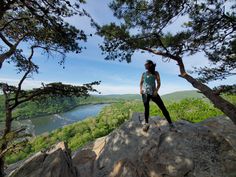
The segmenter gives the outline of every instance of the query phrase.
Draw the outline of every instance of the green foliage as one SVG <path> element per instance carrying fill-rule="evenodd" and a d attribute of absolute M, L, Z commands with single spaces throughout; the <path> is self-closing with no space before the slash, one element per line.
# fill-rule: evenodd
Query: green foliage
<path fill-rule="evenodd" d="M 183 100 L 181 99 L 190 98 L 205 98 L 205 96 L 197 91 L 198 90 L 191 90 L 187 91 L 179 91 L 168 94 L 164 94 L 166 95 L 161 96 L 164 101 L 171 102 L 175 102 Z"/>
<path fill-rule="evenodd" d="M 12 163 L 20 159 L 27 157 L 33 153 L 37 152 L 41 150 L 49 147 L 59 141 L 67 141 L 70 149 L 75 150 L 79 147 L 90 141 L 102 136 L 106 135 L 116 128 L 126 120 L 129 118 L 130 114 L 125 110 L 133 104 L 129 102 L 118 102 L 114 103 L 110 106 L 105 107 L 99 114 L 95 119 L 95 117 L 91 117 L 79 122 L 58 129 L 48 134 L 41 135 L 34 138 L 20 154 L 9 154 L 6 158 L 7 163 Z"/>
<path fill-rule="evenodd" d="M 222 112 L 216 109 L 211 105 L 200 99 L 193 99 L 189 98 L 181 101 L 177 103 L 174 103 L 168 106 L 169 111 L 170 109 L 170 113 L 172 116 L 173 120 L 177 120 L 181 119 L 186 120 L 192 122 L 199 122 L 207 118 L 212 117 L 223 114 Z"/>
<path fill-rule="evenodd" d="M 34 117 L 47 115 L 57 113 L 64 112 L 72 109 L 80 105 L 88 104 L 105 103 L 115 102 L 123 100 L 132 99 L 140 99 L 140 95 L 130 94 L 126 94 L 122 95 L 91 95 L 87 98 L 83 96 L 79 97 L 60 97 L 56 96 L 52 97 L 48 97 L 42 100 L 35 101 L 31 101 L 24 103 L 20 105 L 14 110 L 13 115 L 15 117 L 20 120 Z M 4 119 L 5 114 L 4 109 L 4 98 L 1 94 L 0 97 L 0 121 L 3 121 Z"/>
<path fill-rule="evenodd" d="M 205 0 L 199 1 L 177 0 L 170 1 L 162 0 L 151 1 L 147 0 L 112 0 L 109 6 L 115 17 L 121 21 L 121 24 L 115 23 L 106 24 L 102 26 L 96 25 L 98 33 L 104 38 L 104 42 L 101 46 L 102 52 L 107 55 L 104 59 L 124 61 L 131 62 L 131 58 L 136 51 L 148 52 L 176 61 L 182 60 L 183 57 L 203 52 L 212 64 L 211 66 L 204 66 L 199 68 L 195 68 L 194 70 L 200 76 L 198 80 L 206 83 L 215 80 L 222 80 L 235 75 L 236 51 L 236 36 L 235 32 L 236 16 L 236 8 L 235 3 L 223 0 L 217 0 L 213 1 Z M 170 33 L 168 29 L 178 27 L 175 31 Z"/>
<path fill-rule="evenodd" d="M 33 73 L 38 73 L 39 66 L 31 60 L 37 50 L 48 57 L 55 56 L 60 59 L 57 63 L 64 64 L 66 53 L 73 52 L 79 53 L 84 48 L 78 43 L 82 41 L 86 43 L 87 36 L 83 30 L 78 29 L 67 22 L 66 19 L 75 15 L 88 15 L 86 11 L 80 7 L 80 4 L 86 2 L 83 0 L 79 0 L 71 2 L 67 0 L 53 1 L 37 0 L 17 1 L 13 1 L 1 1 L 0 4 L 1 8 L 0 15 L 0 70 L 4 61 L 15 65 L 18 73 L 23 72 L 23 75 L 16 86 L 11 86 L 6 83 L 0 83 L 0 87 L 5 97 L 5 107 L 0 107 L 1 112 L 0 116 L 1 120 L 6 122 L 6 127 L 1 135 L 1 137 L 4 141 L 1 146 L 1 159 L 5 156 L 4 151 L 8 151 L 9 142 L 5 140 L 7 135 L 11 133 L 12 129 L 12 119 L 17 116 L 25 116 L 32 115 L 34 109 L 37 110 L 37 105 L 31 105 L 25 110 L 27 114 L 23 115 L 21 110 L 15 110 L 13 117 L 12 116 L 13 110 L 20 105 L 29 101 L 34 101 L 45 100 L 45 98 L 57 96 L 77 96 L 89 96 L 88 92 L 97 90 L 92 88 L 93 84 L 98 86 L 99 82 L 88 83 L 81 86 L 73 86 L 57 82 L 59 83 L 42 84 L 41 88 L 37 88 L 30 90 L 22 90 L 22 84 L 26 78 L 31 77 Z M 48 112 L 58 111 L 63 108 L 54 106 L 53 109 L 47 108 Z M 35 146 L 36 149 L 45 148 L 43 143 Z M 0 175 L 3 175 L 4 168 L 0 168 Z M 15 142 L 23 140 L 21 138 L 16 137 Z M 0 167 L 4 167 L 4 162 L 3 160 Z M 5 110 L 6 116 L 1 115 Z M 35 106 L 33 110 L 31 106 Z M 70 103 L 64 103 L 68 105 Z"/>
<path fill-rule="evenodd" d="M 3 95 L 0 95 L 0 121 L 2 121 L 5 115 L 4 109 L 5 111 L 5 104 Z"/>
<path fill-rule="evenodd" d="M 8 154 L 6 158 L 7 163 L 13 163 L 17 161 L 25 158 L 32 154 L 41 150 L 49 147 L 57 142 L 62 141 L 68 142 L 69 147 L 74 151 L 85 144 L 95 139 L 103 136 L 108 134 L 115 129 L 121 125 L 124 121 L 129 119 L 133 112 L 144 112 L 144 108 L 143 103 L 139 100 L 131 100 L 127 101 L 120 101 L 104 107 L 96 117 L 89 117 L 86 119 L 70 125 L 65 126 L 54 131 L 48 134 L 44 134 L 36 137 L 31 140 L 24 150 L 17 154 Z M 189 121 L 194 123 L 199 122 L 210 117 L 224 114 L 222 112 L 215 108 L 208 102 L 202 99 L 198 98 L 186 98 L 179 101 L 172 103 L 174 102 L 165 101 L 165 104 L 170 114 L 173 121 L 181 119 Z M 151 101 L 150 104 L 150 116 L 159 116 L 162 118 L 164 118 L 160 110 L 155 103 Z M 225 98 L 234 104 L 236 104 L 236 95 L 224 95 Z"/>
<path fill-rule="evenodd" d="M 8 108 L 6 108 L 3 106 L 0 107 L 0 116 L 4 112 L 8 110 L 12 110 L 13 118 L 16 117 L 20 119 L 30 117 L 34 115 L 41 115 L 46 113 L 49 114 L 60 112 L 63 110 L 77 106 L 76 105 L 76 100 L 73 100 L 73 98 L 83 97 L 85 99 L 90 96 L 88 92 L 90 91 L 95 92 L 100 92 L 93 88 L 93 85 L 99 85 L 101 81 L 95 81 L 93 82 L 84 84 L 81 86 L 76 86 L 65 84 L 59 83 L 54 83 L 46 84 L 39 88 L 35 88 L 30 90 L 22 90 L 14 86 L 10 86 L 4 83 L 0 83 L 0 87 L 6 94 L 0 97 L 1 102 L 7 102 Z M 1 121 L 6 121 L 7 118 L 1 117 Z M 4 100 L 7 94 L 7 101 Z"/>
<path fill-rule="evenodd" d="M 25 66 L 29 64 L 26 59 L 27 51 L 22 48 L 18 47 L 20 43 L 23 43 L 30 48 L 38 49 L 49 56 L 56 54 L 56 56 L 61 58 L 60 64 L 63 64 L 65 58 L 65 54 L 71 51 L 74 52 L 81 52 L 83 47 L 78 45 L 78 41 L 87 41 L 87 36 L 83 30 L 78 29 L 66 22 L 66 18 L 76 15 L 83 16 L 88 14 L 85 10 L 81 9 L 80 4 L 86 2 L 83 0 L 79 0 L 72 2 L 65 0 L 55 1 L 33 0 L 29 0 L 27 1 L 1 1 L 0 26 L 0 32 L 1 30 L 0 38 L 3 40 L 0 46 L 1 52 L 1 57 L 0 68 L 4 60 L 15 63 L 16 67 L 19 71 L 25 71 Z M 5 49 L 9 48 L 9 50 Z"/>

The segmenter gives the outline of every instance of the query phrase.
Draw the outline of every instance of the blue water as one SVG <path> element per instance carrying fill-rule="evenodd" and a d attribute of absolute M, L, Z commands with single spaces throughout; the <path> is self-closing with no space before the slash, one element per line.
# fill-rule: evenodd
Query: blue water
<path fill-rule="evenodd" d="M 91 104 L 87 105 L 83 105 L 76 108 L 70 111 L 58 114 L 51 115 L 34 118 L 31 118 L 30 121 L 32 125 L 32 129 L 31 131 L 34 135 L 38 135 L 47 132 L 49 132 L 56 129 L 64 126 L 84 119 L 91 116 L 96 116 L 101 110 L 101 109 L 110 104 Z"/>

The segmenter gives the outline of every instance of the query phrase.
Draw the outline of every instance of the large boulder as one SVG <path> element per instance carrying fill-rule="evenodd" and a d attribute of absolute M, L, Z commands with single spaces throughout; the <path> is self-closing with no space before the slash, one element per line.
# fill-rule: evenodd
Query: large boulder
<path fill-rule="evenodd" d="M 71 158 L 70 151 L 67 147 L 67 146 L 64 142 L 60 142 L 54 146 L 50 149 L 44 152 L 39 152 L 34 155 L 25 161 L 15 170 L 9 174 L 9 177 L 73 177 L 77 176 L 76 173 L 76 169 L 73 167 Z"/>
<path fill-rule="evenodd" d="M 158 117 L 150 117 L 150 121 L 151 125 L 147 133 L 142 130 L 143 113 L 133 113 L 132 118 L 128 120 L 117 129 L 108 135 L 97 139 L 74 152 L 72 156 L 64 143 L 60 143 L 48 151 L 38 153 L 25 161 L 9 175 L 12 177 L 208 177 L 212 176 L 217 177 L 236 177 L 236 127 L 230 119 L 225 116 L 221 116 L 214 118 L 210 118 L 200 123 L 192 123 L 182 120 L 175 123 L 177 131 L 170 131 L 168 123 L 165 119 Z"/>
<path fill-rule="evenodd" d="M 199 123 L 193 124 L 186 121 L 180 121 L 176 122 L 177 131 L 170 131 L 166 120 L 158 117 L 151 117 L 150 121 L 151 126 L 148 132 L 143 132 L 140 117 L 143 121 L 143 113 L 134 113 L 131 119 L 126 122 L 107 136 L 100 138 L 74 153 L 73 158 L 73 163 L 77 170 L 79 177 L 168 177 L 207 177 L 211 176 L 218 177 L 236 177 L 236 127 L 230 119 L 225 116 L 221 116 L 216 118 L 211 118 Z"/>

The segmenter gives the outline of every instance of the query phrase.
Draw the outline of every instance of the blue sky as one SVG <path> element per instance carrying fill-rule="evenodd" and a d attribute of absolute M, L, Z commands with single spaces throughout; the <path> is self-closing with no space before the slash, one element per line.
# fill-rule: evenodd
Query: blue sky
<path fill-rule="evenodd" d="M 88 38 L 88 43 L 81 43 L 88 48 L 81 53 L 77 54 L 70 53 L 67 56 L 64 70 L 58 63 L 58 59 L 54 58 L 48 58 L 40 54 L 40 52 L 36 53 L 34 60 L 40 67 L 39 74 L 35 74 L 32 79 L 27 79 L 24 84 L 24 88 L 29 89 L 35 87 L 39 87 L 41 82 L 47 83 L 60 81 L 61 82 L 79 85 L 97 80 L 101 80 L 101 85 L 94 87 L 104 95 L 109 94 L 119 94 L 130 93 L 139 94 L 139 84 L 142 72 L 145 72 L 144 63 L 147 59 L 153 60 L 157 65 L 156 70 L 159 71 L 161 79 L 161 87 L 159 91 L 160 95 L 177 91 L 186 90 L 193 90 L 194 88 L 186 81 L 178 76 L 179 70 L 175 62 L 171 61 L 168 64 L 162 61 L 161 57 L 152 55 L 147 53 L 142 53 L 136 52 L 132 58 L 132 62 L 128 64 L 125 60 L 121 62 L 117 61 L 105 60 L 105 55 L 101 55 L 101 51 L 98 45 L 102 43 L 102 39 L 98 36 L 94 35 Z M 118 22 L 112 15 L 112 13 L 107 5 L 110 0 L 88 0 L 86 5 L 83 6 L 99 24 L 105 24 L 113 21 Z M 22 75 L 16 73 L 14 66 L 10 65 L 5 62 L 2 69 L 0 71 L 0 81 L 7 82 L 10 84 L 16 84 Z M 185 66 L 187 70 L 191 70 L 193 66 L 200 66 L 207 65 L 209 61 L 201 54 L 190 57 L 184 57 Z M 85 32 L 94 34 L 95 30 L 89 26 L 89 21 L 87 18 L 73 17 L 66 20 L 77 27 L 85 30 Z M 222 82 L 219 81 L 210 83 L 209 86 L 212 87 L 220 84 L 235 83 L 236 79 L 232 77 Z M 167 29 L 170 31 L 175 32 L 179 27 L 179 22 Z"/>

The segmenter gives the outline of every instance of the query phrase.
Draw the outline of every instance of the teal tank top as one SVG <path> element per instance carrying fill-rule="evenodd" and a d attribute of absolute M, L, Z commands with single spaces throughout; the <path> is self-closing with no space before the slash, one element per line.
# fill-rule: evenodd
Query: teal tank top
<path fill-rule="evenodd" d="M 155 87 L 155 77 L 154 75 L 150 73 L 150 75 L 147 71 L 143 73 L 143 88 L 142 86 L 143 93 L 144 93 L 148 94 L 153 95 L 153 94 Z"/>

